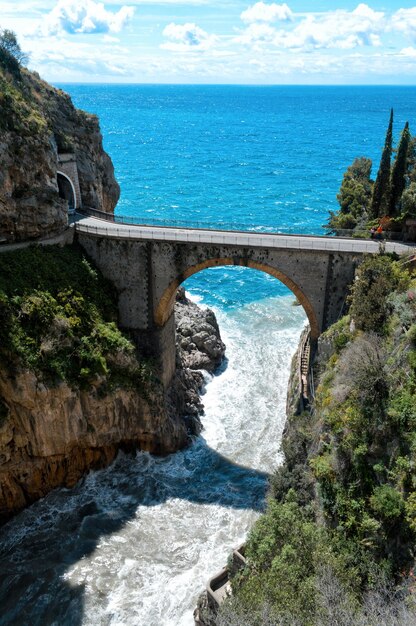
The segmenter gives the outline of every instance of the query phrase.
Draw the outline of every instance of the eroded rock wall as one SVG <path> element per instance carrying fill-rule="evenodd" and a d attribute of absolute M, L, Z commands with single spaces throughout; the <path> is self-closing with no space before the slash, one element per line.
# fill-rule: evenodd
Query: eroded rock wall
<path fill-rule="evenodd" d="M 112 213 L 119 197 L 119 187 L 114 176 L 114 169 L 110 158 L 103 148 L 98 118 L 75 108 L 69 95 L 41 80 L 36 74 L 23 70 L 19 79 L 9 75 L 0 67 L 0 239 L 10 242 L 31 240 L 55 235 L 66 229 L 68 221 L 67 203 L 59 197 L 57 180 L 58 160 L 59 153 L 70 153 L 75 155 L 83 205 Z"/>
<path fill-rule="evenodd" d="M 162 390 L 157 388 L 145 394 L 131 389 L 118 389 L 103 396 L 98 388 L 85 391 L 72 389 L 64 382 L 54 387 L 47 387 L 33 372 L 25 371 L 13 375 L 0 369 L 0 396 L 2 400 L 2 417 L 0 425 L 0 518 L 4 519 L 57 486 L 73 486 L 86 471 L 107 465 L 114 457 L 120 448 L 137 448 L 159 454 L 171 453 L 186 445 L 188 435 L 185 421 L 176 412 L 167 410 Z"/>
<path fill-rule="evenodd" d="M 0 521 L 4 521 L 12 515 L 58 486 L 72 487 L 88 470 L 106 466 L 113 460 L 119 449 L 139 449 L 158 454 L 172 453 L 187 445 L 190 435 L 199 433 L 202 427 L 199 417 L 203 411 L 199 393 L 204 381 L 203 373 L 187 366 L 187 358 L 178 350 L 176 376 L 170 390 L 165 394 L 162 385 L 156 384 L 141 392 L 133 389 L 118 389 L 104 394 L 99 385 L 86 391 L 72 388 L 65 382 L 49 387 L 30 371 L 9 371 L 0 367 Z M 206 319 L 213 321 L 210 347 L 215 340 L 223 355 L 225 351 L 213 313 L 189 302 L 182 291 L 179 296 L 178 318 L 180 326 L 187 336 L 192 337 L 206 331 Z M 199 358 L 193 349 L 192 365 L 203 363 L 212 371 L 220 359 L 216 348 L 211 361 L 203 346 Z M 192 328 L 191 335 L 187 334 L 187 325 Z M 178 332 L 178 344 L 182 335 Z"/>

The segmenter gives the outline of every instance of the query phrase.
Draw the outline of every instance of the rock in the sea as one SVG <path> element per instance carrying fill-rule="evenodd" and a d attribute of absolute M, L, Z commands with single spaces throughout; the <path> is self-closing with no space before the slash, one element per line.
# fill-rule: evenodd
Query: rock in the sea
<path fill-rule="evenodd" d="M 204 376 L 201 370 L 214 372 L 223 361 L 226 347 L 222 341 L 216 317 L 212 310 L 201 308 L 186 297 L 184 290 L 181 286 L 178 290 L 175 305 L 176 339 L 177 352 L 176 369 L 176 376 L 171 388 L 175 396 L 176 405 L 179 399 L 181 412 L 187 417 L 188 429 L 190 434 L 198 434 L 203 429 L 199 417 L 203 411 L 203 406 L 200 395 L 204 382 Z"/>
<path fill-rule="evenodd" d="M 209 309 L 203 309 L 191 301 L 186 297 L 184 288 L 179 287 L 175 305 L 175 312 L 177 348 L 184 365 L 192 370 L 205 370 L 209 372 L 215 371 L 223 360 L 226 348 L 221 339 L 219 328 L 214 312 Z"/>

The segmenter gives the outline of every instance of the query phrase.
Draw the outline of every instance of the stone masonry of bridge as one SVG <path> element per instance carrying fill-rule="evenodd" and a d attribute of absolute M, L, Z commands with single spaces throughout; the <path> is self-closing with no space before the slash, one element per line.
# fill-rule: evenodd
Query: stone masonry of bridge
<path fill-rule="evenodd" d="M 355 269 L 362 255 L 351 252 L 343 252 L 269 247 L 265 245 L 249 246 L 222 244 L 131 239 L 118 236 L 105 236 L 79 231 L 77 235 L 78 241 L 107 278 L 113 282 L 118 294 L 120 326 L 132 333 L 143 355 L 155 357 L 160 363 L 163 382 L 168 388 L 175 371 L 175 329 L 173 315 L 173 307 L 177 287 L 190 276 L 206 268 L 230 265 L 244 266 L 265 272 L 275 277 L 289 287 L 305 310 L 310 325 L 312 340 L 316 340 L 320 333 L 337 320 L 343 308 L 349 285 L 354 277 Z"/>

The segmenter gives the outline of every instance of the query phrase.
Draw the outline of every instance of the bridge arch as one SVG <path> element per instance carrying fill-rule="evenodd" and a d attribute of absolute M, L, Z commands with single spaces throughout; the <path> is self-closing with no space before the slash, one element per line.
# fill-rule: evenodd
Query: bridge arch
<path fill-rule="evenodd" d="M 219 258 L 209 259 L 188 268 L 172 281 L 165 289 L 155 309 L 154 320 L 158 327 L 163 327 L 170 317 L 172 313 L 177 289 L 181 283 L 194 274 L 208 268 L 232 265 L 247 267 L 261 271 L 273 276 L 279 280 L 292 291 L 303 308 L 308 318 L 311 331 L 311 339 L 314 340 L 318 338 L 320 334 L 318 319 L 311 303 L 299 286 L 290 278 L 279 270 L 267 264 L 245 258 L 236 258 L 227 257 Z"/>
<path fill-rule="evenodd" d="M 59 196 L 63 199 L 68 200 L 68 210 L 70 213 L 76 211 L 77 207 L 76 193 L 74 183 L 68 175 L 61 171 L 57 171 L 57 180 L 59 192 Z"/>

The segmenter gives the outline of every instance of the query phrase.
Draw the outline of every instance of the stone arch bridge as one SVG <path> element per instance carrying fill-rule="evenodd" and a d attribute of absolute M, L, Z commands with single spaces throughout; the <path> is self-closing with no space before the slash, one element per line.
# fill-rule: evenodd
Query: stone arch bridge
<path fill-rule="evenodd" d="M 114 284 L 118 295 L 120 326 L 132 332 L 143 355 L 155 356 L 161 363 L 163 383 L 168 387 L 175 372 L 175 332 L 173 308 L 177 287 L 188 277 L 206 268 L 230 265 L 244 266 L 265 272 L 277 278 L 291 290 L 305 310 L 310 325 L 312 342 L 339 317 L 357 266 L 365 253 L 378 253 L 380 243 L 369 240 L 278 234 L 264 234 L 248 232 L 129 225 L 109 222 L 92 217 L 82 217 L 76 221 L 76 232 L 78 241 L 107 278 Z M 412 252 L 405 244 L 387 242 L 386 249 L 397 253 Z"/>

